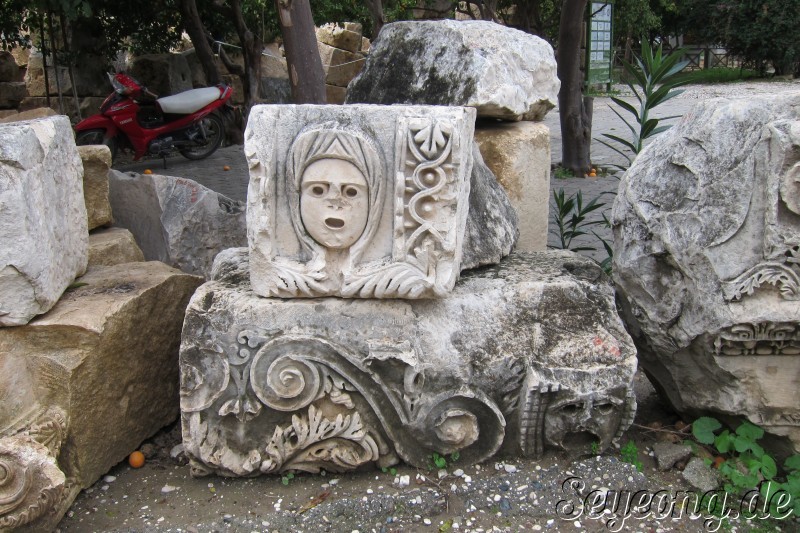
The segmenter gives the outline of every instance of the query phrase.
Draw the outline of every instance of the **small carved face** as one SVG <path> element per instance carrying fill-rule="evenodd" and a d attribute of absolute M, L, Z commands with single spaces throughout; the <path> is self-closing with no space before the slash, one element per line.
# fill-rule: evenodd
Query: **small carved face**
<path fill-rule="evenodd" d="M 304 227 L 311 237 L 320 244 L 331 249 L 345 249 L 354 244 L 362 234 L 366 226 L 369 209 L 368 186 L 365 178 L 355 165 L 343 160 L 330 158 L 317 160 L 308 166 L 303 173 L 300 189 L 300 214 Z"/>
<path fill-rule="evenodd" d="M 544 432 L 545 442 L 552 446 L 576 453 L 589 452 L 593 443 L 597 443 L 601 450 L 609 446 L 620 425 L 624 408 L 624 396 L 603 391 L 586 394 L 576 394 L 568 391 L 558 392 L 556 397 L 548 406 L 544 421 Z"/>

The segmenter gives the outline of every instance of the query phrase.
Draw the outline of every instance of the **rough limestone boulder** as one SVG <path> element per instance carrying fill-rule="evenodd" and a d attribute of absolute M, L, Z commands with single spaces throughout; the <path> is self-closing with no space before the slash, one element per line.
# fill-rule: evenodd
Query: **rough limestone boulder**
<path fill-rule="evenodd" d="M 519 218 L 519 238 L 515 249 L 522 251 L 544 251 L 547 247 L 550 189 L 550 135 L 548 127 L 544 123 L 521 122 L 510 123 L 506 122 L 487 121 L 476 124 L 475 139 L 487 165 L 504 189 Z"/>
<path fill-rule="evenodd" d="M 706 101 L 687 113 L 678 125 L 652 143 L 638 157 L 624 177 L 612 212 L 615 242 L 614 275 L 627 307 L 627 320 L 639 348 L 641 364 L 676 408 L 689 414 L 714 413 L 719 416 L 744 417 L 775 434 L 789 437 L 796 451 L 800 451 L 800 405 L 797 400 L 797 377 L 800 371 L 800 157 L 800 92 L 788 96 Z"/>
<path fill-rule="evenodd" d="M 631 388 L 636 365 L 635 349 L 616 312 L 612 287 L 597 265 L 568 251 L 509 256 L 499 265 L 470 272 L 446 297 L 429 300 L 349 300 L 340 298 L 284 299 L 258 297 L 250 287 L 247 249 L 229 249 L 215 260 L 214 280 L 199 287 L 187 310 L 180 355 L 182 428 L 184 444 L 195 476 L 213 473 L 236 476 L 274 474 L 290 470 L 341 472 L 372 465 L 385 468 L 401 460 L 425 468 L 432 453 L 460 453 L 459 464 L 469 465 L 499 453 L 540 457 L 548 448 L 578 455 L 610 446 L 630 424 L 636 407 Z"/>
<path fill-rule="evenodd" d="M 135 240 L 131 232 L 123 228 L 113 228 L 98 229 L 89 234 L 89 267 L 102 266 L 109 266 L 126 263 L 141 262 L 145 261 L 144 255 Z"/>
<path fill-rule="evenodd" d="M 20 78 L 20 69 L 14 57 L 10 52 L 4 51 L 0 51 L 0 83 L 9 82 L 17 82 L 22 81 Z M 360 43 L 360 37 L 359 39 L 359 45 Z"/>
<path fill-rule="evenodd" d="M 113 222 L 113 218 L 109 198 L 109 187 L 108 174 L 112 161 L 111 150 L 105 145 L 91 145 L 89 146 L 79 146 L 78 150 L 83 164 L 84 171 L 83 175 L 84 197 L 87 209 L 88 223 L 88 229 L 92 230 L 101 226 L 109 225 Z"/>
<path fill-rule="evenodd" d="M 25 121 L 59 115 L 56 111 L 48 107 L 42 107 L 20 112 L 15 112 L 1 119 L 0 120 L 0 124 Z"/>
<path fill-rule="evenodd" d="M 190 179 L 157 175 L 143 175 L 112 170 L 109 174 L 110 198 L 116 226 L 131 230 L 147 260 L 158 260 L 190 273 L 208 277 L 214 258 L 219 251 L 232 246 L 240 246 L 246 244 L 245 206 L 240 202 L 234 201 L 207 188 Z"/>
<path fill-rule="evenodd" d="M 201 277 L 187 275 L 156 261 L 94 268 L 80 279 L 81 286 L 67 291 L 52 310 L 25 326 L 0 329 L 0 405 L 9 406 L 0 408 L 0 462 L 3 466 L 2 505 L 0 509 L 0 528 L 11 519 L 33 531 L 51 531 L 82 488 L 89 487 L 154 433 L 174 420 L 178 413 L 178 351 L 185 308 Z M 56 498 L 44 492 L 25 499 L 24 490 L 15 490 L 13 480 L 37 479 L 31 490 L 52 486 L 59 490 Z M 27 454 L 11 463 L 7 461 L 9 439 L 20 443 Z M 67 484 L 56 470 L 63 472 Z"/>
<path fill-rule="evenodd" d="M 556 104 L 560 83 L 556 75 L 556 64 L 552 48 L 543 39 L 489 21 L 444 21 L 398 22 L 385 25 L 371 46 L 366 65 L 360 74 L 348 87 L 347 103 L 422 104 L 469 106 L 477 108 L 479 117 L 493 117 L 511 120 L 541 120 Z"/>
<path fill-rule="evenodd" d="M 14 108 L 18 106 L 26 96 L 26 87 L 24 82 L 0 82 L 0 108 Z"/>
<path fill-rule="evenodd" d="M 69 120 L 64 115 L 32 121 L 0 125 L 0 326 L 24 325 L 34 316 L 45 312 L 53 306 L 70 283 L 86 270 L 88 243 L 87 215 L 83 194 L 83 171 L 80 157 L 75 145 Z"/>

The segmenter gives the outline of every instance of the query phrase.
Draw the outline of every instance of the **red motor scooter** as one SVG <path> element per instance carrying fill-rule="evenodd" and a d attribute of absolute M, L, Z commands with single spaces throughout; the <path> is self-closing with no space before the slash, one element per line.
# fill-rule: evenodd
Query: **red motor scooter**
<path fill-rule="evenodd" d="M 107 144 L 115 157 L 118 148 L 128 148 L 133 150 L 136 161 L 147 154 L 165 157 L 174 147 L 187 159 L 197 160 L 209 157 L 220 145 L 225 133 L 223 120 L 217 111 L 225 110 L 234 90 L 226 85 L 194 89 L 171 96 L 160 98 L 130 76 L 120 73 L 114 75 L 108 74 L 114 90 L 101 105 L 100 113 L 87 118 L 76 125 L 76 145 Z"/>

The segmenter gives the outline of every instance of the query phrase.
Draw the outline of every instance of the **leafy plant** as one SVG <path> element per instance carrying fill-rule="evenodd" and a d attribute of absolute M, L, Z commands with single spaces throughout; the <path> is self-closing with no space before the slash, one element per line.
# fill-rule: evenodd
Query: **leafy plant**
<path fill-rule="evenodd" d="M 763 429 L 745 420 L 734 432 L 724 428 L 719 421 L 711 417 L 701 417 L 692 424 L 692 434 L 698 442 L 711 446 L 719 453 L 729 457 L 719 467 L 719 472 L 726 479 L 725 490 L 731 493 L 743 493 L 759 487 L 762 497 L 774 507 L 776 503 L 771 500 L 778 491 L 785 491 L 789 496 L 794 515 L 800 518 L 800 455 L 794 455 L 788 458 L 783 465 L 787 474 L 784 482 L 776 479 L 778 472 L 776 461 L 756 442 L 764 436 Z"/>
<path fill-rule="evenodd" d="M 434 452 L 431 456 L 432 461 L 434 466 L 439 469 L 445 469 L 448 465 L 448 460 L 445 456 L 438 453 Z M 460 457 L 460 453 L 457 451 L 449 455 L 450 462 L 451 463 L 457 462 Z"/>
<path fill-rule="evenodd" d="M 394 467 L 386 468 L 388 467 L 382 467 L 381 470 L 384 473 L 386 473 L 392 476 L 396 476 L 397 474 L 397 469 Z"/>
<path fill-rule="evenodd" d="M 623 60 L 623 66 L 629 80 L 625 82 L 633 92 L 639 103 L 638 109 L 620 98 L 612 95 L 611 100 L 624 111 L 634 116 L 632 123 L 628 120 L 615 107 L 610 108 L 624 123 L 631 132 L 631 139 L 628 140 L 616 135 L 604 133 L 603 136 L 623 146 L 620 148 L 604 140 L 596 139 L 601 143 L 623 156 L 630 166 L 632 159 L 624 150 L 626 148 L 636 155 L 642 150 L 644 140 L 668 129 L 669 125 L 659 125 L 660 121 L 679 117 L 675 116 L 654 118 L 649 115 L 655 107 L 682 93 L 676 87 L 689 83 L 690 79 L 675 77 L 689 62 L 681 59 L 683 53 L 680 49 L 666 55 L 663 54 L 661 44 L 654 52 L 646 38 L 642 40 L 641 58 L 635 57 L 636 66 Z M 613 165 L 624 172 L 628 167 L 620 165 Z"/>
<path fill-rule="evenodd" d="M 621 457 L 623 461 L 632 465 L 635 466 L 638 471 L 643 471 L 643 464 L 638 457 L 639 451 L 634 441 L 629 440 L 626 445 L 621 448 L 620 451 Z"/>
<path fill-rule="evenodd" d="M 589 220 L 587 215 L 607 205 L 599 200 L 602 195 L 592 199 L 584 205 L 582 192 L 578 191 L 567 198 L 563 187 L 553 191 L 553 198 L 556 206 L 555 219 L 556 227 L 559 243 L 555 248 L 576 251 L 596 251 L 595 247 L 582 245 L 573 245 L 573 240 L 577 237 L 589 234 L 588 228 L 605 223 L 601 220 Z"/>
<path fill-rule="evenodd" d="M 281 481 L 284 486 L 288 486 L 291 480 L 295 478 L 295 474 L 291 472 L 288 472 L 282 476 Z"/>

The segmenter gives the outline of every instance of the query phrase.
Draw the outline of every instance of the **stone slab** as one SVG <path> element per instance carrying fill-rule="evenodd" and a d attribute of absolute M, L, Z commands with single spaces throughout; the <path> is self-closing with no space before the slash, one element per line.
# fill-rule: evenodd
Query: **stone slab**
<path fill-rule="evenodd" d="M 533 35 L 488 21 L 463 21 L 443 20 L 398 22 L 384 25 L 371 47 L 365 67 L 348 87 L 347 103 L 406 104 L 423 104 L 477 107 L 478 117 L 491 117 L 509 120 L 542 120 L 546 113 L 556 105 L 560 83 L 556 74 L 556 64 L 553 50 L 547 42 Z"/>
<path fill-rule="evenodd" d="M 227 247 L 245 245 L 246 239 L 244 203 L 232 200 L 205 187 L 190 179 L 152 174 L 123 173 L 112 169 L 109 174 L 110 186 L 110 198 L 116 226 L 128 229 L 134 236 L 146 259 L 161 261 L 187 272 L 207 277 L 216 254 Z"/>
<path fill-rule="evenodd" d="M 707 414 L 725 419 L 746 418 L 774 436 L 788 436 L 788 448 L 800 453 L 800 405 L 797 400 L 797 377 L 800 373 L 800 210 L 797 205 L 797 177 L 800 173 L 800 92 L 784 95 L 733 100 L 715 99 L 702 102 L 685 114 L 680 122 L 641 152 L 622 180 L 612 213 L 615 248 L 613 271 L 626 312 L 626 320 L 640 350 L 642 365 L 676 409 L 692 416 Z"/>
<path fill-rule="evenodd" d="M 251 251 L 251 278 L 255 292 L 264 296 L 305 297 L 328 295 L 361 298 L 415 298 L 440 296 L 450 291 L 459 275 L 464 233 L 468 210 L 469 178 L 472 167 L 472 139 L 475 115 L 473 109 L 424 106 L 343 106 L 286 105 L 254 107 L 250 114 L 245 139 L 245 152 L 250 168 L 247 211 L 248 244 Z"/>
<path fill-rule="evenodd" d="M 0 326 L 24 325 L 33 317 L 50 309 L 70 283 L 86 269 L 88 249 L 87 215 L 83 193 L 82 166 L 69 121 L 64 115 L 31 121 L 0 125 Z"/>
<path fill-rule="evenodd" d="M 522 122 L 510 123 L 479 121 L 476 127 L 475 139 L 479 146 L 485 162 L 506 192 L 518 216 L 519 238 L 515 248 L 521 251 L 542 251 L 547 248 L 550 192 L 550 172 L 551 164 L 549 128 L 544 123 Z"/>
<path fill-rule="evenodd" d="M 447 297 L 431 300 L 349 300 L 334 298 L 284 300 L 259 297 L 250 287 L 247 249 L 229 249 L 217 256 L 213 280 L 199 287 L 187 310 L 180 355 L 183 441 L 195 475 L 249 476 L 295 470 L 340 472 L 368 465 L 388 466 L 400 460 L 424 468 L 432 453 L 460 452 L 459 464 L 469 465 L 501 452 L 538 457 L 547 449 L 564 449 L 570 454 L 587 453 L 593 445 L 605 449 L 631 424 L 635 403 L 631 387 L 636 365 L 635 350 L 616 313 L 612 287 L 595 263 L 567 251 L 512 255 L 497 266 L 471 271 Z"/>
<path fill-rule="evenodd" d="M 332 47 L 352 52 L 356 52 L 361 49 L 362 35 L 359 24 L 358 31 L 352 31 L 357 27 L 352 25 L 350 26 L 339 25 L 334 23 L 329 23 L 316 28 L 316 37 L 319 42 Z"/>
<path fill-rule="evenodd" d="M 202 280 L 154 261 L 94 268 L 79 280 L 82 285 L 68 291 L 53 309 L 25 326 L 0 329 L 0 368 L 15 369 L 13 374 L 4 374 L 0 380 L 10 387 L 12 402 L 18 395 L 27 402 L 25 408 L 13 413 L 0 409 L 0 436 L 23 433 L 50 411 L 60 411 L 61 415 L 51 415 L 49 425 L 62 434 L 52 455 L 58 458 L 58 465 L 73 485 L 86 489 L 145 440 L 174 419 L 178 411 L 177 397 L 178 391 L 177 357 L 184 311 L 190 296 Z"/>
<path fill-rule="evenodd" d="M 109 200 L 109 187 L 108 174 L 112 161 L 111 151 L 107 146 L 101 145 L 93 146 L 79 146 L 78 150 L 83 164 L 83 171 L 84 197 L 87 209 L 88 227 L 90 231 L 101 226 L 110 225 L 113 221 L 111 206 Z"/>
<path fill-rule="evenodd" d="M 109 266 L 126 263 L 141 262 L 145 261 L 144 255 L 136 242 L 132 233 L 125 228 L 103 228 L 91 232 L 89 236 L 89 257 L 88 262 L 89 268 L 100 266 Z"/>
<path fill-rule="evenodd" d="M 26 121 L 41 118 L 58 115 L 58 113 L 52 109 L 47 107 L 41 107 L 33 109 L 14 113 L 0 119 L 0 124 L 15 122 Z"/>

